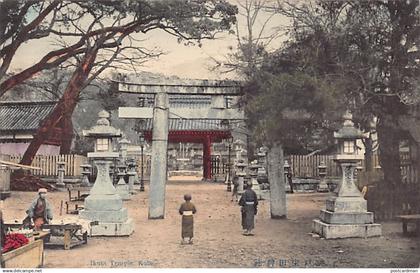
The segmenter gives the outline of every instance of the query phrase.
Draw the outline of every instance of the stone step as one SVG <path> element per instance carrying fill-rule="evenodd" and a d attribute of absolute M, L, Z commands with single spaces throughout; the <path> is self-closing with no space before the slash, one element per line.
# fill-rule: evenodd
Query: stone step
<path fill-rule="evenodd" d="M 90 210 L 86 209 L 82 210 L 79 212 L 79 216 L 84 219 L 88 219 L 92 221 L 119 223 L 122 223 L 126 221 L 127 221 L 128 217 L 127 209 L 125 208 L 120 209 L 122 210 L 114 211 L 106 211 Z"/>
<path fill-rule="evenodd" d="M 114 223 L 100 222 L 96 225 L 91 226 L 90 235 L 91 236 L 127 236 L 131 235 L 134 231 L 134 225 L 133 220 L 130 218 L 125 221 L 126 222 L 120 223 Z"/>
<path fill-rule="evenodd" d="M 381 236 L 382 232 L 381 225 L 379 224 L 346 224 L 342 225 L 338 224 L 331 224 L 325 223 L 318 219 L 313 220 L 312 227 L 312 232 L 318 234 L 326 239 L 352 238 L 365 238 L 372 237 Z"/>
<path fill-rule="evenodd" d="M 321 220 L 326 223 L 333 224 L 372 224 L 374 221 L 374 216 L 372 212 L 349 212 L 347 213 L 333 212 L 326 210 L 321 210 L 320 216 L 320 220 Z"/>
<path fill-rule="evenodd" d="M 341 212 L 345 213 L 350 212 L 367 212 L 367 201 L 361 197 L 331 197 L 326 200 L 326 210 L 334 212 Z"/>

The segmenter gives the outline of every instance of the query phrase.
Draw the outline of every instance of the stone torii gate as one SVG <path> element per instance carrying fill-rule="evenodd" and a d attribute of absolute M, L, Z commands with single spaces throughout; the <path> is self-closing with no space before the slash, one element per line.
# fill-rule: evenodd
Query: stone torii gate
<path fill-rule="evenodd" d="M 173 80 L 166 82 L 162 79 L 158 82 L 138 82 L 140 83 L 116 81 L 119 92 L 127 93 L 148 94 L 154 95 L 154 108 L 140 107 L 119 107 L 119 118 L 136 119 L 153 119 L 151 170 L 149 196 L 149 211 L 148 215 L 149 219 L 163 219 L 165 210 L 165 190 L 167 178 L 167 155 L 169 119 L 180 119 L 229 120 L 244 120 L 244 115 L 243 111 L 236 109 L 227 109 L 225 101 L 226 96 L 240 96 L 241 87 L 239 83 L 234 81 L 187 80 Z M 210 108 L 190 108 L 186 107 L 174 108 L 169 109 L 169 95 L 187 95 L 191 96 L 204 95 L 210 95 L 212 99 Z M 206 156 L 210 156 L 210 152 L 208 147 L 204 147 Z"/>

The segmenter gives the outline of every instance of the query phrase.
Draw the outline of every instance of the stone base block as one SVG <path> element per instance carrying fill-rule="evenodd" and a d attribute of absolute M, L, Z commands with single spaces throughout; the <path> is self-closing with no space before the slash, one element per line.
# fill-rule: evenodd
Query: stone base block
<path fill-rule="evenodd" d="M 270 200 L 270 191 L 268 190 L 261 190 L 261 199 L 264 200 Z"/>
<path fill-rule="evenodd" d="M 131 200 L 131 196 L 128 190 L 129 189 L 125 190 L 125 189 L 123 190 L 119 190 L 117 187 L 117 193 L 121 198 L 123 200 Z"/>
<path fill-rule="evenodd" d="M 312 232 L 316 233 L 325 238 L 326 239 L 352 238 L 365 238 L 370 237 L 381 236 L 382 232 L 381 231 L 381 224 L 346 224 L 342 225 L 338 224 L 331 224 L 325 223 L 317 219 L 313 221 L 312 228 Z"/>
<path fill-rule="evenodd" d="M 318 185 L 317 188 L 317 192 L 329 192 L 329 188 L 327 183 L 325 181 L 321 181 Z"/>
<path fill-rule="evenodd" d="M 359 212 L 351 213 L 353 212 L 347 213 L 333 212 L 325 210 L 321 210 L 320 216 L 320 220 L 323 222 L 331 224 L 372 224 L 374 221 L 374 217 L 372 212 Z"/>
<path fill-rule="evenodd" d="M 123 223 L 123 222 L 127 221 L 128 217 L 127 209 L 125 208 L 120 209 L 122 210 L 116 211 L 105 211 L 91 210 L 85 209 L 80 211 L 79 214 L 80 217 L 92 221 L 119 223 Z"/>
<path fill-rule="evenodd" d="M 96 225 L 91 226 L 90 235 L 91 236 L 127 236 L 131 235 L 134 231 L 134 224 L 131 218 L 129 218 L 126 222 L 120 223 L 100 222 Z"/>
<path fill-rule="evenodd" d="M 334 212 L 366 212 L 367 210 L 367 201 L 360 196 L 361 197 L 332 197 L 327 199 L 326 202 L 326 210 Z"/>
<path fill-rule="evenodd" d="M 100 211 L 118 211 L 122 209 L 123 207 L 123 203 L 120 196 L 116 194 L 90 194 L 85 200 L 84 205 L 85 203 L 85 208 L 89 210 Z"/>

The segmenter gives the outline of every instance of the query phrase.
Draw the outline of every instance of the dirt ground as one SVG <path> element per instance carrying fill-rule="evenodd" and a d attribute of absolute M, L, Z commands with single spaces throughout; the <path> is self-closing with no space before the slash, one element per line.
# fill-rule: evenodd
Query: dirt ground
<path fill-rule="evenodd" d="M 363 239 L 350 239 L 328 240 L 312 237 L 310 233 L 312 220 L 317 218 L 328 194 L 310 193 L 291 194 L 287 195 L 288 209 L 288 218 L 281 220 L 270 220 L 268 201 L 261 201 L 256 219 L 255 237 L 241 235 L 240 208 L 236 203 L 231 201 L 230 195 L 223 184 L 205 183 L 193 180 L 185 181 L 169 181 L 166 190 L 166 214 L 164 220 L 147 220 L 148 191 L 136 193 L 130 201 L 124 201 L 130 216 L 135 221 L 135 232 L 129 237 L 110 238 L 102 237 L 89 238 L 88 244 L 77 247 L 67 251 L 59 249 L 46 249 L 44 266 L 48 268 L 65 267 L 169 267 L 173 268 L 190 267 L 230 268 L 235 267 L 337 267 L 345 268 L 352 267 L 420 267 L 420 237 L 402 237 L 401 223 L 393 222 L 382 223 L 383 237 Z M 177 211 L 185 193 L 191 193 L 198 212 L 195 217 L 195 240 L 193 245 L 180 245 L 181 219 Z M 27 207 L 36 194 L 29 192 L 13 192 L 11 197 L 4 202 L 4 215 L 7 222 L 12 222 L 16 219 L 20 220 L 24 218 Z M 47 196 L 54 206 L 54 213 L 58 217 L 61 200 L 67 201 L 68 196 L 66 192 L 54 192 Z"/>

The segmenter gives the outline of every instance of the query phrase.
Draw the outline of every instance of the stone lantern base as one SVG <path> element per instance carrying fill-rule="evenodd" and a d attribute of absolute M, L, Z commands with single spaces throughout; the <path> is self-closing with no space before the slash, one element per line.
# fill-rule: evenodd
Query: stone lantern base
<path fill-rule="evenodd" d="M 110 160 L 101 158 L 95 161 L 98 171 L 97 178 L 93 187 L 90 191 L 89 195 L 84 202 L 84 209 L 79 212 L 79 218 L 90 220 L 92 222 L 96 222 L 96 225 L 91 225 L 90 236 L 128 236 L 132 234 L 134 230 L 134 224 L 131 218 L 128 217 L 127 209 L 123 207 L 123 202 L 121 197 L 113 186 L 109 176 L 109 168 Z M 109 157 L 114 156 L 114 154 L 109 153 Z M 100 157 L 97 154 L 96 157 Z"/>
<path fill-rule="evenodd" d="M 79 216 L 84 219 L 88 219 L 91 221 L 98 221 L 97 225 L 91 225 L 90 236 L 127 236 L 133 233 L 134 229 L 134 225 L 132 219 L 128 218 L 127 209 L 123 207 L 121 197 L 117 194 L 112 194 L 110 195 L 94 195 L 90 196 L 85 199 L 85 209 L 79 212 Z"/>
<path fill-rule="evenodd" d="M 327 239 L 348 238 L 359 237 L 363 238 L 381 236 L 381 224 L 374 224 L 374 217 L 372 212 L 367 212 L 367 201 L 360 197 L 330 197 L 326 202 L 326 209 L 322 210 L 321 211 L 319 219 L 314 220 L 312 226 L 312 231 Z"/>

